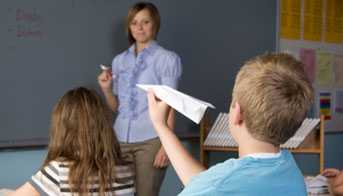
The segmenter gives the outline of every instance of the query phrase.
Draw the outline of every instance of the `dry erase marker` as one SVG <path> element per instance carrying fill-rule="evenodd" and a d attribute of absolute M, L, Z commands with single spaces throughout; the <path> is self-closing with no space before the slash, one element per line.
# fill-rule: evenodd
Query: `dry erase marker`
<path fill-rule="evenodd" d="M 115 78 L 115 75 L 112 73 L 111 68 L 111 67 L 101 64 L 99 65 L 101 69 L 101 70 L 106 71 L 107 71 L 111 74 L 113 79 Z"/>
<path fill-rule="evenodd" d="M 102 64 L 99 65 L 100 67 L 103 71 L 107 71 L 110 70 L 110 67 Z"/>

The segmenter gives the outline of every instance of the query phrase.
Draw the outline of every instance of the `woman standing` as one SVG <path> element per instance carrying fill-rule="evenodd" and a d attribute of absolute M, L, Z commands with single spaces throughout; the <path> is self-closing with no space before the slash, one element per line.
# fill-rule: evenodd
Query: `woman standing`
<path fill-rule="evenodd" d="M 98 77 L 99 84 L 112 111 L 117 112 L 117 116 L 114 127 L 124 154 L 128 155 L 130 159 L 134 161 L 136 173 L 136 189 L 138 196 L 157 196 L 168 164 L 168 158 L 155 132 L 151 121 L 149 117 L 146 93 L 136 87 L 137 83 L 146 84 L 152 84 L 167 85 L 173 88 L 177 87 L 178 80 L 182 71 L 180 59 L 178 55 L 162 47 L 155 41 L 160 27 L 160 18 L 158 10 L 152 3 L 144 2 L 138 2 L 129 9 L 126 24 L 128 35 L 128 39 L 131 45 L 128 49 L 115 57 L 112 62 L 112 75 L 110 71 L 103 71 Z M 172 128 L 174 125 L 174 111 L 170 111 L 168 118 L 168 125 Z"/>

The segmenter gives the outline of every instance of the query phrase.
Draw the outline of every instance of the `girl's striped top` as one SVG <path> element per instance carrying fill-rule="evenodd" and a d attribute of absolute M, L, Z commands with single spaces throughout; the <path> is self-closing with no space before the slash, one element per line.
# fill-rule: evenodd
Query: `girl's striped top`
<path fill-rule="evenodd" d="M 28 182 L 39 192 L 41 196 L 44 195 L 54 196 L 57 195 L 67 196 L 78 195 L 77 193 L 73 193 L 68 182 L 69 170 L 68 162 L 52 161 L 46 166 L 35 174 Z M 119 196 L 133 196 L 135 192 L 134 181 L 135 176 L 131 167 L 127 165 L 121 165 L 115 167 L 116 177 L 116 182 L 113 182 L 111 187 L 106 190 L 105 195 L 112 196 L 112 195 Z M 88 188 L 89 195 L 95 196 L 99 195 L 99 185 L 97 180 L 95 180 L 95 183 L 89 185 Z"/>

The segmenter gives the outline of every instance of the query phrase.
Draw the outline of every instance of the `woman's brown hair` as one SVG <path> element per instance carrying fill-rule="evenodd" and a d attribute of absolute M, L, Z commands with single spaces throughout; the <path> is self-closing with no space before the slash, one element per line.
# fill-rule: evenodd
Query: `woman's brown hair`
<path fill-rule="evenodd" d="M 79 193 L 79 195 L 88 195 L 87 184 L 92 183 L 92 179 L 98 179 L 100 195 L 104 195 L 107 188 L 111 187 L 112 183 L 116 181 L 115 176 L 115 166 L 123 164 L 121 157 L 120 147 L 112 128 L 111 119 L 107 116 L 108 112 L 107 108 L 99 96 L 96 92 L 83 87 L 70 90 L 63 96 L 62 96 L 54 108 L 52 115 L 52 119 L 50 131 L 50 139 L 47 156 L 44 163 L 43 167 L 49 164 L 49 162 L 56 160 L 70 162 L 69 182 L 72 192 Z"/>
<path fill-rule="evenodd" d="M 153 21 L 153 31 L 154 39 L 156 39 L 158 33 L 160 28 L 160 17 L 159 12 L 156 6 L 153 4 L 149 2 L 138 2 L 135 4 L 129 9 L 126 22 L 126 29 L 129 43 L 131 44 L 135 43 L 135 39 L 133 37 L 130 29 L 130 25 L 136 14 L 141 11 L 145 9 L 149 12 L 151 17 Z"/>

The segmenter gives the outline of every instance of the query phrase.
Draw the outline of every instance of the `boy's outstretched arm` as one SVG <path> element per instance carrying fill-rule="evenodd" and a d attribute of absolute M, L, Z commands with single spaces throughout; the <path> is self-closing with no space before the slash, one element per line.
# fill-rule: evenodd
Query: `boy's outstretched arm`
<path fill-rule="evenodd" d="M 152 91 L 148 92 L 149 111 L 150 117 L 152 122 L 164 148 L 176 172 L 184 185 L 187 185 L 191 178 L 196 175 L 205 170 L 205 168 L 196 160 L 188 153 L 172 130 L 167 126 L 167 118 L 169 107 L 166 103 L 158 100 L 157 99 Z"/>

